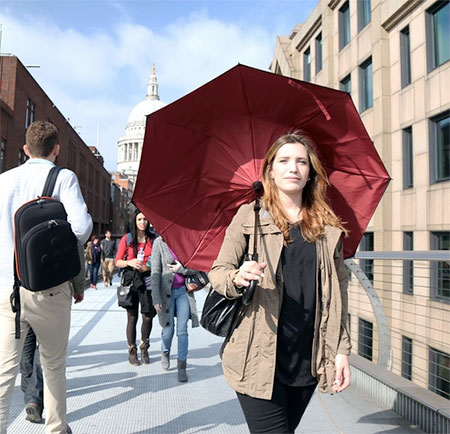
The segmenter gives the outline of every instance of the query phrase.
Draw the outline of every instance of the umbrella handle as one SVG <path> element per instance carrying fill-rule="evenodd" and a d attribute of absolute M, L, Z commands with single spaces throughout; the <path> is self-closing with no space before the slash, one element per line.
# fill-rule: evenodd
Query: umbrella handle
<path fill-rule="evenodd" d="M 249 286 L 244 292 L 241 299 L 242 303 L 246 306 L 249 305 L 252 299 L 256 288 L 257 282 L 256 280 L 252 280 Z"/>
<path fill-rule="evenodd" d="M 259 180 L 253 183 L 253 188 L 255 192 L 255 201 L 254 210 L 255 216 L 254 231 L 253 248 L 253 252 L 251 258 L 254 261 L 258 262 L 257 243 L 257 238 L 258 234 L 257 231 L 259 223 L 259 213 L 261 206 L 258 197 L 263 193 L 262 184 Z M 246 306 L 249 305 L 253 297 L 257 284 L 257 280 L 252 280 L 248 288 L 244 292 L 241 299 L 243 304 Z"/>

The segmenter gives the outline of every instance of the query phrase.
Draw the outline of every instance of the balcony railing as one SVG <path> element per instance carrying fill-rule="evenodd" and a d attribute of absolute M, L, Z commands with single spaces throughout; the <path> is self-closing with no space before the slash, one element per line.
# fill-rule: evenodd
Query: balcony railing
<path fill-rule="evenodd" d="M 349 308 L 353 351 L 352 360 L 353 383 L 378 400 L 427 432 L 440 433 L 450 433 L 450 251 L 405 252 L 358 252 L 354 258 L 345 261 L 349 271 Z"/>

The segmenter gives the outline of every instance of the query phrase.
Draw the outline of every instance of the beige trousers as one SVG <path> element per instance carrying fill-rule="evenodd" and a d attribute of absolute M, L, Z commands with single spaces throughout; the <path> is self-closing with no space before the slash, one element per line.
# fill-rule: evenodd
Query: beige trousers
<path fill-rule="evenodd" d="M 105 258 L 103 262 L 102 263 L 102 270 L 103 280 L 105 284 L 110 284 L 112 283 L 114 267 L 114 259 L 112 258 Z"/>
<path fill-rule="evenodd" d="M 0 434 L 5 434 L 7 430 L 10 403 L 21 358 L 24 341 L 30 326 L 33 328 L 40 346 L 40 355 L 44 378 L 44 395 L 45 429 L 46 434 L 62 434 L 67 432 L 66 413 L 66 355 L 70 326 L 70 317 L 72 301 L 72 293 L 70 285 L 66 282 L 58 286 L 43 291 L 32 292 L 20 287 L 21 309 L 21 336 L 19 340 L 15 338 L 15 315 L 12 311 L 9 298 L 13 288 L 0 287 Z"/>

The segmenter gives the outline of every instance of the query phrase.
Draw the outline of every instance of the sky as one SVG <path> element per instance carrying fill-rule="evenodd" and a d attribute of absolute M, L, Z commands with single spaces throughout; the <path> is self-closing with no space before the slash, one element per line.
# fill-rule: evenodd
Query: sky
<path fill-rule="evenodd" d="M 29 68 L 30 72 L 52 101 L 75 128 L 87 145 L 97 146 L 104 159 L 107 171 L 115 170 L 117 162 L 117 140 L 124 134 L 128 116 L 133 107 L 144 99 L 153 62 L 156 67 L 160 99 L 167 105 L 239 63 L 267 70 L 272 59 L 277 35 L 290 35 L 296 23 L 304 22 L 319 0 L 103 0 L 1 0 L 0 5 L 0 21 L 1 27 L 0 52 L 16 55 L 26 65 L 39 65 L 39 68 Z"/>

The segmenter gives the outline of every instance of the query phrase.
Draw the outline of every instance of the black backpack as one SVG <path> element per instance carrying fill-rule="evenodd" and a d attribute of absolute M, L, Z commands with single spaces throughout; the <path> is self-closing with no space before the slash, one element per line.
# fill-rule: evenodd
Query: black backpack
<path fill-rule="evenodd" d="M 14 218 L 15 245 L 14 260 L 14 271 L 15 279 L 13 296 L 16 300 L 12 299 L 13 311 L 20 310 L 19 287 L 22 286 L 31 291 L 39 291 L 53 287 L 71 279 L 81 271 L 81 265 L 77 245 L 77 240 L 67 220 L 67 215 L 62 203 L 51 197 L 58 174 L 62 167 L 55 166 L 50 170 L 41 196 L 22 205 L 16 212 Z"/>

